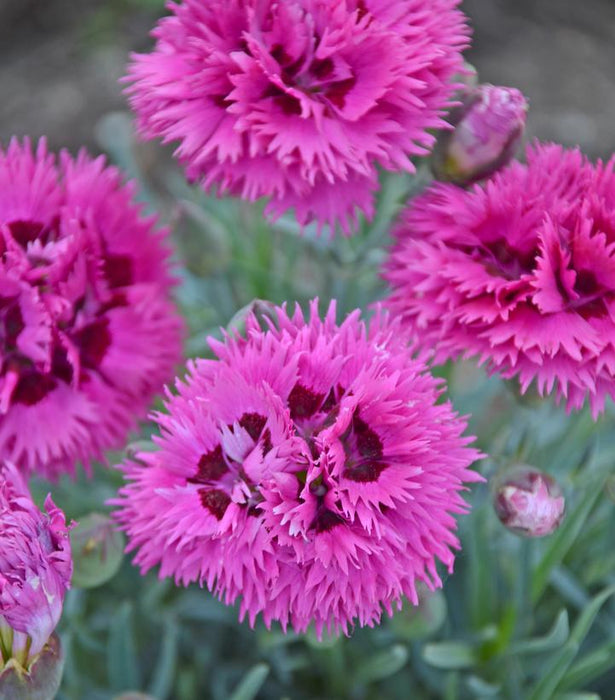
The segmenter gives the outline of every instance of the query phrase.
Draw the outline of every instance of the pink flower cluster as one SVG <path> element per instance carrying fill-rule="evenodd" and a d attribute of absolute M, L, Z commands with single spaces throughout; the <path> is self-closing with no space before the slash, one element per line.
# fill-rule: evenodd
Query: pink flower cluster
<path fill-rule="evenodd" d="M 253 316 L 247 320 L 246 337 L 226 337 L 224 342 L 209 341 L 218 359 L 192 361 L 186 381 L 177 381 L 177 395 L 168 395 L 167 412 L 154 415 L 161 429 L 157 451 L 141 452 L 121 466 L 128 481 L 115 501 L 117 521 L 129 536 L 129 550 L 137 550 L 135 561 L 145 571 L 160 563 L 160 576 L 174 576 L 177 583 L 203 582 L 229 605 L 240 598 L 240 613 L 253 623 L 260 612 L 267 626 L 274 620 L 303 632 L 312 621 L 319 636 L 323 629 L 348 632 L 356 618 L 361 625 L 373 625 L 405 596 L 417 604 L 416 582 L 421 580 L 430 588 L 441 585 L 435 559 L 452 571 L 456 547 L 454 515 L 468 509 L 460 495 L 465 483 L 481 480 L 469 467 L 481 454 L 466 445 L 473 439 L 461 436 L 466 424 L 453 413 L 450 404 L 437 401 L 443 389 L 421 363 L 411 358 L 397 326 L 378 313 L 367 327 L 354 311 L 338 327 L 333 303 L 322 321 L 314 301 L 307 321 L 298 308 L 291 317 L 280 307 L 265 331 Z"/>
<path fill-rule="evenodd" d="M 537 144 L 527 150 L 527 166 L 515 162 L 482 187 L 464 190 L 453 185 L 436 184 L 409 206 L 395 232 L 396 240 L 385 274 L 393 289 L 387 305 L 422 346 L 434 349 L 434 361 L 473 356 L 507 378 L 518 377 L 524 393 L 534 380 L 541 396 L 555 389 L 557 400 L 564 399 L 569 410 L 581 408 L 587 398 L 595 416 L 603 409 L 606 396 L 615 397 L 615 187 L 614 160 L 593 166 L 578 150 L 566 150 L 559 146 Z"/>
<path fill-rule="evenodd" d="M 3 461 L 0 465 L 0 537 L 2 544 L 0 548 L 0 634 L 2 651 L 26 668 L 30 662 L 44 647 L 60 618 L 65 592 L 69 588 L 72 571 L 70 543 L 63 513 L 54 504 L 49 495 L 45 502 L 46 514 L 41 513 L 33 502 L 25 483 L 15 467 Z M 8 658 L 0 657 L 0 666 Z"/>
<path fill-rule="evenodd" d="M 394 171 L 414 171 L 410 157 L 425 154 L 435 141 L 430 131 L 444 127 L 443 116 L 450 103 L 453 75 L 462 68 L 461 52 L 467 44 L 468 28 L 455 0 L 194 0 L 169 5 L 172 15 L 161 20 L 153 33 L 157 43 L 151 54 L 134 56 L 128 79 L 131 102 L 143 135 L 179 142 L 176 153 L 191 180 L 247 199 L 270 198 L 266 211 L 275 218 L 292 206 L 301 225 L 314 220 L 320 225 L 340 226 L 347 235 L 355 227 L 357 209 L 373 215 L 373 194 L 377 187 L 377 166 Z"/>
<path fill-rule="evenodd" d="M 78 459 L 87 466 L 91 458 L 100 458 L 104 449 L 120 446 L 180 358 L 181 321 L 168 295 L 173 284 L 167 265 L 166 231 L 153 231 L 154 217 L 141 217 L 141 207 L 132 202 L 134 187 L 122 185 L 119 172 L 83 152 L 74 160 L 64 151 L 57 162 L 42 140 L 34 152 L 28 142 L 13 141 L 6 151 L 0 150 L 0 458 L 13 461 L 22 469 L 54 477 L 63 471 L 73 472 Z"/>

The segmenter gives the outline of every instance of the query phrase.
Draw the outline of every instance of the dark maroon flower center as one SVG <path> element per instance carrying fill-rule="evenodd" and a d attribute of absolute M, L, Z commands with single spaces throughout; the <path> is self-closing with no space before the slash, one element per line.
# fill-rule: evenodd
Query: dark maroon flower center
<path fill-rule="evenodd" d="M 309 418 L 315 414 L 321 406 L 325 397 L 324 394 L 320 394 L 313 391 L 300 384 L 295 384 L 288 397 L 288 404 L 291 414 L 292 420 L 299 420 Z"/>
<path fill-rule="evenodd" d="M 356 83 L 356 76 L 349 73 L 348 68 L 338 68 L 335 58 L 329 57 L 323 59 L 313 58 L 306 67 L 306 57 L 302 56 L 294 59 L 287 54 L 281 45 L 277 44 L 270 49 L 271 55 L 276 61 L 280 67 L 280 75 L 285 85 L 299 90 L 309 96 L 332 104 L 339 109 L 344 109 L 347 94 L 353 89 Z M 301 114 L 301 105 L 298 98 L 287 93 L 272 82 L 263 97 L 272 97 L 283 111 L 288 114 Z M 321 38 L 317 37 L 314 45 L 318 46 Z"/>
<path fill-rule="evenodd" d="M 343 440 L 347 459 L 343 474 L 345 478 L 357 482 L 372 482 L 377 481 L 380 475 L 388 466 L 384 458 L 382 442 L 377 434 L 361 418 L 357 411 L 354 416 L 351 424 Z"/>
<path fill-rule="evenodd" d="M 357 8 L 359 19 L 362 19 L 369 11 L 366 6 L 366 4 L 364 0 L 357 0 Z"/>
<path fill-rule="evenodd" d="M 286 88 L 292 88 L 324 104 L 326 112 L 331 105 L 339 109 L 344 108 L 347 95 L 356 86 L 357 78 L 345 62 L 336 57 L 317 58 L 313 56 L 322 38 L 317 33 L 313 39 L 314 51 L 308 55 L 290 56 L 282 44 L 276 43 L 269 47 L 268 52 L 278 65 L 279 69 L 276 73 L 281 79 Z M 302 111 L 300 99 L 271 81 L 261 96 L 265 99 L 273 99 L 277 106 L 286 114 L 300 115 Z M 225 89 L 218 94 L 209 96 L 217 106 L 226 109 L 234 103 L 229 96 L 236 86 L 229 80 Z M 255 58 L 260 62 L 260 57 L 254 55 L 243 34 L 237 37 L 237 50 Z M 262 21 L 258 34 L 269 32 L 267 27 L 276 24 L 271 12 Z M 357 6 L 359 20 L 368 12 L 364 3 L 360 0 Z"/>
<path fill-rule="evenodd" d="M 19 335 L 25 327 L 20 307 L 14 300 L 14 298 L 2 298 L 0 301 L 0 314 L 2 314 L 2 325 L 1 329 L 3 333 L 2 337 L 6 351 L 12 351 L 16 349 L 17 339 Z"/>
<path fill-rule="evenodd" d="M 310 529 L 314 529 L 317 534 L 329 531 L 339 525 L 345 524 L 344 518 L 340 515 L 326 508 L 320 508 L 318 511 L 310 526 Z"/>
<path fill-rule="evenodd" d="M 123 255 L 108 254 L 104 257 L 103 264 L 103 270 L 108 284 L 111 289 L 132 285 L 133 280 L 133 261 L 129 256 Z"/>
<path fill-rule="evenodd" d="M 195 476 L 188 479 L 189 483 L 198 483 L 207 484 L 216 482 L 230 470 L 223 454 L 221 445 L 217 445 L 212 451 L 203 454 L 199 459 L 197 472 Z"/>
<path fill-rule="evenodd" d="M 81 378 L 86 379 L 89 371 L 98 371 L 112 342 L 109 320 L 105 315 L 110 309 L 127 305 L 127 298 L 122 292 L 115 292 L 105 303 L 99 302 L 97 311 L 89 296 L 94 292 L 87 282 L 83 297 L 73 303 L 73 320 L 63 320 L 56 329 L 52 328 L 51 367 L 49 371 L 39 367 L 28 357 L 25 342 L 20 348 L 19 339 L 26 326 L 22 294 L 27 295 L 27 291 L 0 299 L 0 351 L 2 359 L 1 375 L 6 376 L 8 372 L 18 375 L 10 401 L 33 406 L 40 401 L 61 382 L 68 383 L 73 381 L 74 370 L 59 334 L 60 330 L 78 350 L 82 372 Z M 62 293 L 61 288 L 50 289 L 45 267 L 54 265 L 55 246 L 49 246 L 35 257 L 28 245 L 36 241 L 46 246 L 57 241 L 61 237 L 59 217 L 55 216 L 48 225 L 36 220 L 15 220 L 6 224 L 9 234 L 26 252 L 32 269 L 36 269 L 42 273 L 28 278 L 28 283 L 39 288 L 38 296 L 42 298 L 50 292 L 57 295 Z M 130 256 L 105 253 L 102 257 L 102 271 L 109 291 L 129 285 L 133 282 L 133 264 Z M 84 325 L 82 318 L 78 329 L 74 328 L 75 320 L 87 303 L 95 309 Z M 4 256 L 7 250 L 5 241 L 1 238 L 0 255 Z"/>
<path fill-rule="evenodd" d="M 218 520 L 222 520 L 231 500 L 229 495 L 223 491 L 218 489 L 207 489 L 203 488 L 199 490 L 199 494 L 202 505 Z"/>
<path fill-rule="evenodd" d="M 204 486 L 198 490 L 202 506 L 220 521 L 231 501 L 230 491 L 235 483 L 240 480 L 247 484 L 252 494 L 248 502 L 242 504 L 247 510 L 248 515 L 258 515 L 257 505 L 262 499 L 258 490 L 258 485 L 252 483 L 245 473 L 240 462 L 236 461 L 224 452 L 222 445 L 218 444 L 210 451 L 201 455 L 195 475 L 187 479 L 187 483 L 200 484 Z M 254 412 L 245 412 L 237 422 L 248 434 L 253 441 L 255 446 L 260 445 L 264 456 L 272 449 L 270 429 L 264 429 L 267 421 L 266 417 Z M 229 430 L 233 430 L 233 425 L 228 425 Z"/>
<path fill-rule="evenodd" d="M 306 439 L 315 460 L 319 457 L 315 439 L 320 431 L 332 425 L 337 418 L 339 411 L 339 401 L 345 392 L 342 387 L 332 388 L 325 399 L 325 394 L 313 391 L 298 382 L 289 393 L 288 401 L 291 417 L 296 424 L 297 432 Z M 360 416 L 359 409 L 354 415 L 350 426 L 341 437 L 346 455 L 346 463 L 343 473 L 344 477 L 352 481 L 363 482 L 377 481 L 382 471 L 389 466 L 384 456 L 382 441 L 378 435 Z"/>
<path fill-rule="evenodd" d="M 312 482 L 309 488 L 310 492 L 316 499 L 317 503 L 315 516 L 310 524 L 309 529 L 314 531 L 318 534 L 329 531 L 335 527 L 346 523 L 344 517 L 339 513 L 334 512 L 325 505 L 325 499 L 328 489 L 322 480 L 319 479 Z"/>
<path fill-rule="evenodd" d="M 262 432 L 266 422 L 266 418 L 263 416 L 256 413 L 245 413 L 239 421 L 239 425 L 245 429 L 253 440 L 257 441 Z"/>
<path fill-rule="evenodd" d="M 18 383 L 12 397 L 12 401 L 16 403 L 21 403 L 25 405 L 34 405 L 40 401 L 51 391 L 56 387 L 57 383 L 52 376 L 45 375 L 33 369 L 21 372 Z"/>
<path fill-rule="evenodd" d="M 461 244 L 451 246 L 472 258 L 482 262 L 487 272 L 494 276 L 514 281 L 519 280 L 523 275 L 532 276 L 536 271 L 538 258 L 543 254 L 537 245 L 526 250 L 516 247 L 502 237 L 491 241 L 483 241 L 475 245 Z M 554 269 L 554 282 L 564 305 L 569 309 L 573 309 L 585 318 L 605 316 L 609 312 L 604 301 L 613 296 L 613 290 L 605 288 L 597 279 L 593 271 L 588 269 L 575 269 L 574 254 L 569 267 L 577 272 L 573 290 L 568 289 L 563 280 L 564 269 Z M 529 289 L 524 291 L 516 289 L 499 296 L 499 301 L 505 304 L 513 303 L 516 298 L 527 298 Z M 570 245 L 565 239 L 557 243 L 570 252 Z M 564 228 L 574 227 L 574 221 L 570 220 Z"/>
<path fill-rule="evenodd" d="M 528 251 L 524 251 L 516 248 L 503 239 L 498 239 L 483 244 L 486 257 L 486 266 L 495 274 L 511 280 L 518 280 L 522 275 L 532 273 L 536 265 L 536 259 L 539 253 L 538 249 L 534 248 Z"/>
<path fill-rule="evenodd" d="M 13 239 L 25 249 L 29 243 L 38 239 L 43 244 L 56 239 L 58 235 L 59 220 L 56 216 L 49 225 L 37 221 L 21 220 L 16 220 L 11 222 L 7 225 Z"/>
<path fill-rule="evenodd" d="M 607 297 L 612 295 L 600 285 L 594 274 L 590 271 L 581 270 L 577 274 L 577 278 L 575 282 L 574 289 L 579 295 L 579 299 L 569 304 L 573 308 L 585 319 L 591 318 L 602 317 L 608 314 L 608 309 L 605 302 Z"/>
<path fill-rule="evenodd" d="M 111 342 L 111 334 L 109 330 L 109 320 L 106 318 L 100 318 L 80 330 L 76 333 L 75 337 L 81 349 L 81 359 L 84 366 L 94 369 L 98 368 L 104 357 Z"/>
<path fill-rule="evenodd" d="M 231 501 L 231 491 L 238 481 L 242 481 L 252 495 L 242 506 L 246 508 L 248 515 L 259 515 L 258 505 L 262 500 L 258 484 L 253 484 L 244 471 L 241 461 L 237 461 L 226 453 L 221 443 L 201 455 L 193 475 L 186 482 L 200 486 L 198 490 L 201 503 L 216 519 L 221 520 Z M 321 431 L 334 423 L 338 416 L 340 401 L 346 392 L 341 386 L 331 388 L 326 395 L 297 382 L 288 395 L 287 403 L 297 434 L 305 440 L 311 451 L 313 460 L 317 460 L 321 457 L 318 445 L 318 436 Z M 344 478 L 356 482 L 375 482 L 389 465 L 385 458 L 382 440 L 356 410 L 350 425 L 341 438 L 346 457 L 342 473 Z M 316 512 L 309 528 L 317 533 L 325 532 L 346 522 L 342 512 L 324 504 L 328 489 L 323 479 L 319 478 L 310 484 L 309 491 L 316 500 Z M 253 442 L 252 450 L 258 446 L 264 456 L 272 449 L 270 429 L 266 427 L 267 420 L 265 416 L 255 412 L 245 412 L 236 423 L 228 425 L 229 430 L 235 430 L 238 423 Z M 305 471 L 296 473 L 299 495 L 305 486 Z"/>

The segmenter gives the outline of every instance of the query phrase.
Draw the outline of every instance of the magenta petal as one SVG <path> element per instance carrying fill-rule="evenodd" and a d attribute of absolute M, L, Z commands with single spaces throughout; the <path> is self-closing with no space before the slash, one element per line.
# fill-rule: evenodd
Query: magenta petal
<path fill-rule="evenodd" d="M 416 603 L 416 581 L 421 580 L 431 587 L 442 585 L 434 565 L 437 558 L 451 570 L 458 545 L 455 516 L 468 510 L 460 492 L 482 477 L 468 467 L 482 455 L 468 446 L 472 439 L 462 435 L 466 425 L 447 403 L 438 402 L 443 386 L 426 372 L 424 364 L 412 359 L 397 325 L 378 313 L 367 326 L 355 311 L 338 326 L 333 303 L 322 320 L 314 301 L 307 319 L 298 307 L 292 316 L 283 308 L 275 308 L 276 322 L 263 332 L 254 316 L 247 319 L 246 337 L 234 336 L 210 343 L 218 359 L 191 362 L 186 380 L 177 382 L 177 394 L 169 397 L 166 412 L 155 416 L 161 429 L 156 452 L 143 452 L 121 466 L 127 482 L 113 502 L 116 520 L 125 531 L 142 572 L 160 564 L 160 576 L 173 576 L 178 583 L 202 582 L 226 603 L 240 602 L 240 614 L 253 623 L 260 613 L 268 626 L 274 619 L 301 632 L 313 623 L 317 631 L 349 632 L 353 624 L 373 625 L 406 596 Z"/>
<path fill-rule="evenodd" d="M 371 196 L 361 184 L 353 194 L 351 184 L 363 179 L 375 184 L 378 168 L 412 171 L 411 156 L 425 154 L 433 144 L 432 130 L 442 127 L 455 87 L 450 81 L 462 68 L 461 52 L 467 45 L 469 32 L 457 0 L 287 0 L 283 2 L 248 0 L 187 0 L 168 6 L 172 14 L 162 19 L 153 32 L 157 42 L 151 54 L 135 55 L 126 78 L 130 100 L 143 135 L 178 143 L 176 154 L 191 179 L 218 192 L 236 194 L 248 199 L 269 198 L 274 215 L 294 207 L 300 224 L 330 225 L 332 234 L 339 223 L 344 235 L 356 230 L 355 210 L 370 214 Z M 324 183 L 333 191 L 324 205 L 320 205 Z M 341 203 L 333 207 L 338 192 Z"/>
<path fill-rule="evenodd" d="M 73 474 L 78 461 L 87 468 L 92 459 L 101 459 L 105 450 L 122 445 L 180 359 L 182 324 L 169 295 L 175 283 L 169 272 L 166 230 L 154 230 L 155 218 L 142 216 L 141 207 L 133 202 L 134 185 L 122 183 L 120 172 L 82 151 L 75 160 L 63 151 L 56 161 L 42 140 L 34 152 L 29 142 L 13 140 L 5 151 L 0 149 L 0 239 L 4 246 L 0 261 L 0 458 L 9 459 L 26 472 L 36 471 L 53 479 L 66 470 Z"/>
<path fill-rule="evenodd" d="M 615 197 L 614 161 L 592 165 L 576 150 L 566 150 L 559 146 L 539 143 L 527 149 L 527 166 L 515 162 L 495 175 L 489 183 L 466 190 L 452 185 L 436 185 L 412 202 L 403 214 L 395 232 L 396 241 L 384 272 L 393 289 L 386 304 L 420 346 L 433 350 L 436 362 L 461 356 L 473 356 L 507 378 L 518 377 L 523 392 L 534 380 L 540 395 L 555 391 L 557 400 L 565 399 L 568 410 L 581 408 L 588 401 L 595 416 L 603 409 L 606 396 L 615 397 Z"/>
<path fill-rule="evenodd" d="M 28 488 L 15 467 L 6 461 L 0 465 L 0 526 L 2 541 L 0 552 L 0 625 L 10 627 L 14 631 L 13 654 L 21 664 L 26 666 L 43 648 L 60 619 L 64 596 L 70 585 L 72 566 L 70 543 L 63 513 L 54 504 L 49 495 L 45 502 L 46 513 L 41 513 L 32 501 Z M 25 657 L 19 654 L 18 641 L 20 634 L 30 639 L 30 645 Z"/>

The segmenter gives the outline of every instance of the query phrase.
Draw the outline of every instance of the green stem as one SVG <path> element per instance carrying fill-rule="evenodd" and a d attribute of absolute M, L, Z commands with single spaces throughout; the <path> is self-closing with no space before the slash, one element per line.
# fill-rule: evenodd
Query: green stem
<path fill-rule="evenodd" d="M 517 622 L 515 627 L 514 638 L 519 640 L 528 634 L 532 617 L 531 612 L 532 607 L 530 594 L 531 584 L 531 570 L 532 548 L 532 541 L 526 538 L 521 540 L 519 548 L 519 565 L 515 582 L 515 599 L 517 615 Z"/>
<path fill-rule="evenodd" d="M 327 671 L 327 685 L 334 698 L 343 698 L 347 696 L 348 686 L 345 659 L 343 649 L 343 639 L 331 647 L 320 651 L 319 655 Z"/>

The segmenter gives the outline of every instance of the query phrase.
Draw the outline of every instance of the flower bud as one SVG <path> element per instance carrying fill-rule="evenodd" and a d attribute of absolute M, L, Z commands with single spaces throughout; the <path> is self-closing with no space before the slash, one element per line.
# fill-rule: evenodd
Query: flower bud
<path fill-rule="evenodd" d="M 439 590 L 430 591 L 422 581 L 417 587 L 419 602 L 418 607 L 406 603 L 388 622 L 389 626 L 399 638 L 411 641 L 432 636 L 441 628 L 447 617 L 447 605 L 445 595 Z"/>
<path fill-rule="evenodd" d="M 488 177 L 508 163 L 512 158 L 524 131 L 528 104 L 523 94 L 517 89 L 483 84 L 463 91 L 458 97 L 462 104 L 450 112 L 449 121 L 454 128 L 440 135 L 432 157 L 432 169 L 437 179 L 463 185 Z"/>
<path fill-rule="evenodd" d="M 508 470 L 495 482 L 494 495 L 494 508 L 497 515 L 506 528 L 517 534 L 529 537 L 540 537 L 548 535 L 555 531 L 563 519 L 565 507 L 565 500 L 561 489 L 552 477 L 532 467 L 524 465 L 518 465 Z"/>
<path fill-rule="evenodd" d="M 252 317 L 258 321 L 258 323 L 266 326 L 267 319 L 275 323 L 277 319 L 275 311 L 276 307 L 272 302 L 265 300 L 256 298 L 236 312 L 228 324 L 227 329 L 228 332 L 237 332 L 243 335 L 246 331 L 246 322 Z"/>
<path fill-rule="evenodd" d="M 69 586 L 72 570 L 71 550 L 64 515 L 48 496 L 45 502 L 46 513 L 41 513 L 32 500 L 27 487 L 21 476 L 12 464 L 0 462 L 0 537 L 3 545 L 0 549 L 0 674 L 4 683 L 20 681 L 22 689 L 28 686 L 26 682 L 37 662 L 40 675 L 49 675 L 42 670 L 50 665 L 57 666 L 49 652 L 51 636 L 60 618 L 65 592 Z M 23 693 L 0 697 L 28 698 L 40 695 Z M 59 656 L 59 648 L 56 644 L 55 658 Z"/>
<path fill-rule="evenodd" d="M 4 666 L 0 672 L 0 698 L 9 698 L 13 700 L 53 700 L 60 686 L 64 663 L 64 658 L 58 637 L 53 633 L 40 653 L 32 660 L 27 671 L 16 659 L 10 659 Z"/>
<path fill-rule="evenodd" d="M 116 529 L 112 521 L 108 516 L 98 513 L 92 513 L 81 518 L 79 524 L 71 531 L 71 541 L 74 567 L 72 585 L 78 588 L 92 588 L 104 584 L 116 574 L 122 563 L 125 543 L 123 534 Z"/>

